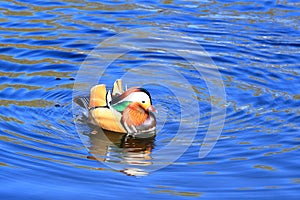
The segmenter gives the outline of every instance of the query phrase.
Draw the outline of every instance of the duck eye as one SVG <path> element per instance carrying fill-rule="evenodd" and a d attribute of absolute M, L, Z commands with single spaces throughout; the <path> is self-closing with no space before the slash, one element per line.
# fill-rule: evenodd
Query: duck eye
<path fill-rule="evenodd" d="M 142 103 L 145 103 L 145 101 L 142 101 Z"/>

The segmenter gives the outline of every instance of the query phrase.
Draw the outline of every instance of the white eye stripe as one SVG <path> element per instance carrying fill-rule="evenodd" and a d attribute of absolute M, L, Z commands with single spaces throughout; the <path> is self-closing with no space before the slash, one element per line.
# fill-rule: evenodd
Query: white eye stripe
<path fill-rule="evenodd" d="M 144 102 L 150 101 L 150 99 L 148 95 L 146 93 L 142 92 L 135 92 L 129 95 L 125 98 L 124 97 L 123 101 L 130 101 L 137 102 L 137 101 L 141 102 L 146 101 Z"/>

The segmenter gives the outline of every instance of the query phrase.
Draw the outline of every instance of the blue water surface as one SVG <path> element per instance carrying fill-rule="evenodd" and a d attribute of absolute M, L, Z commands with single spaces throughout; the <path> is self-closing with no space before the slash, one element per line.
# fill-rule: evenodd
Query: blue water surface
<path fill-rule="evenodd" d="M 68 1 L 51 1 L 5 0 L 0 3 L 0 157 L 1 178 L 0 199 L 7 199 L 180 199 L 300 199 L 300 165 L 299 161 L 300 145 L 300 63 L 300 4 L 296 0 L 255 2 L 251 1 L 175 1 L 171 0 L 153 1 L 98 1 L 94 0 Z M 159 131 L 153 140 L 125 140 L 119 135 L 108 133 L 109 141 L 103 139 L 102 135 L 91 135 L 91 129 L 79 120 L 78 112 L 74 112 L 73 99 L 73 89 L 83 62 L 97 46 L 108 38 L 135 28 L 166 29 L 183 34 L 195 40 L 207 51 L 220 72 L 226 94 L 226 104 L 218 105 L 226 110 L 225 122 L 220 138 L 210 153 L 205 158 L 198 158 L 199 152 L 209 125 L 214 98 L 210 94 L 203 78 L 187 61 L 173 54 L 158 49 L 146 50 L 134 49 L 143 43 L 143 37 L 131 40 L 133 51 L 113 61 L 102 80 L 109 85 L 130 70 L 144 65 L 144 73 L 158 66 L 177 70 L 193 87 L 194 95 L 190 98 L 180 81 L 168 76 L 168 69 L 163 73 L 165 78 L 161 78 L 158 72 L 150 77 L 157 77 L 157 84 L 147 84 L 147 79 L 139 83 L 147 86 L 159 111 L 158 118 Z M 160 158 L 160 163 L 168 166 L 155 171 L 140 170 L 153 165 L 154 155 L 174 138 L 182 121 L 189 121 L 194 114 L 199 114 L 197 134 L 185 152 L 174 162 L 166 163 L 164 157 Z M 197 102 L 201 113 L 180 113 L 180 100 Z M 172 48 L 189 50 L 184 37 L 179 38 Z M 104 52 L 114 54 L 118 49 L 108 47 Z M 170 88 L 176 88 L 181 95 L 175 95 Z M 160 86 L 163 82 L 169 84 L 169 88 Z M 106 163 L 113 163 L 116 168 L 111 168 Z M 123 168 L 124 163 L 132 169 Z M 98 66 L 89 66 L 96 71 Z M 84 131 L 78 133 L 78 126 Z M 102 159 L 94 159 L 95 154 Z M 173 152 L 167 152 L 171 157 Z"/>

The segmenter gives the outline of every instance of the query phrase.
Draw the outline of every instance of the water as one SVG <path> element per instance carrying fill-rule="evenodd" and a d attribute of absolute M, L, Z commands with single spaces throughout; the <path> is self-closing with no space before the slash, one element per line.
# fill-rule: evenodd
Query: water
<path fill-rule="evenodd" d="M 299 25 L 299 3 L 295 1 L 265 1 L 258 3 L 247 1 L 207 1 L 200 3 L 196 1 L 123 2 L 71 1 L 2 1 L 0 19 L 0 94 L 1 184 L 0 199 L 81 199 L 85 198 L 96 199 L 126 198 L 191 199 L 199 198 L 208 199 L 244 199 L 249 198 L 272 199 L 277 198 L 298 199 L 300 186 L 299 157 L 300 140 L 299 129 L 300 110 Z M 171 69 L 177 69 L 193 86 L 193 96 L 184 97 L 188 92 L 177 85 L 174 79 L 161 79 L 159 73 L 154 76 L 168 87 L 151 83 L 147 86 L 159 111 L 159 129 L 155 138 L 146 140 L 126 140 L 118 135 L 106 133 L 110 141 L 104 140 L 102 134 L 90 135 L 91 129 L 77 121 L 72 104 L 73 86 L 80 81 L 77 73 L 85 60 L 99 43 L 117 34 L 135 28 L 150 28 L 167 29 L 181 33 L 195 39 L 209 54 L 221 73 L 226 93 L 226 104 L 217 106 L 226 109 L 225 123 L 220 138 L 211 152 L 205 158 L 199 159 L 199 151 L 209 124 L 212 109 L 210 96 L 204 79 L 183 59 L 163 51 L 133 51 L 113 62 L 103 79 L 109 86 L 125 72 L 141 74 L 140 68 L 149 70 L 158 67 L 169 67 L 165 74 L 169 74 Z M 186 103 L 197 102 L 200 110 L 197 134 L 190 145 L 188 140 L 175 145 L 188 148 L 175 162 L 167 163 L 167 156 L 173 153 L 160 151 L 176 136 L 180 120 L 190 121 L 189 113 L 180 113 L 180 99 Z M 173 49 L 188 47 L 183 38 L 179 38 Z M 157 164 L 169 165 L 155 172 L 147 169 Z M 140 79 L 129 81 L 129 85 L 144 84 Z M 143 44 L 139 39 L 132 39 L 134 47 Z M 81 126 L 84 131 L 77 133 L 76 124 Z M 179 98 L 171 91 L 178 87 Z M 116 49 L 107 49 L 107 54 L 114 54 Z M 103 160 L 94 159 L 95 154 Z M 107 165 L 114 164 L 114 169 Z"/>

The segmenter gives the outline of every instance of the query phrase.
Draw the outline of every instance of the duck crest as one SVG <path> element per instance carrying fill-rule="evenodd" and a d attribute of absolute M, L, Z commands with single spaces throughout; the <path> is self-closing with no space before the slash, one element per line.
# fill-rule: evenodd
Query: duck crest
<path fill-rule="evenodd" d="M 143 88 L 134 87 L 132 88 L 130 88 L 123 93 L 119 95 L 113 95 L 111 103 L 112 105 L 116 104 L 120 102 L 130 95 L 131 94 L 135 92 L 139 92 L 144 90 L 146 91 L 145 89 L 141 90 Z"/>

